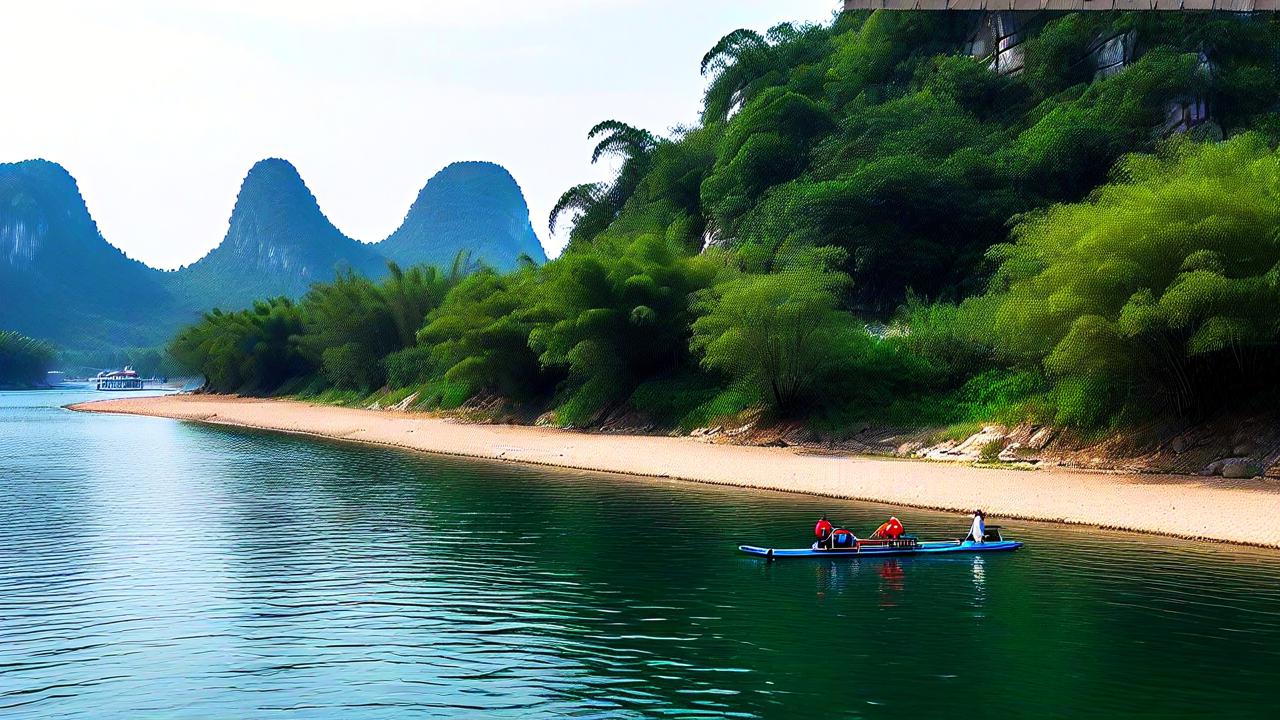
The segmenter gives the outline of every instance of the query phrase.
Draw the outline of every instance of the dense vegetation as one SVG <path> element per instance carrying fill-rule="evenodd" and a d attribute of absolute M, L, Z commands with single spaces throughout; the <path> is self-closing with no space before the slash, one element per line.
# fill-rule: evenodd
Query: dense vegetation
<path fill-rule="evenodd" d="M 1015 242 L 992 249 L 991 255 L 1000 262 L 989 297 L 971 302 L 979 318 L 991 318 L 992 345 L 1009 364 L 1042 368 L 1054 379 L 1061 421 L 1093 426 L 1122 408 L 1161 408 L 1184 413 L 1252 399 L 1271 400 L 1280 359 L 1280 158 L 1263 137 L 1248 133 L 1220 145 L 1176 145 L 1160 156 L 1132 156 L 1117 167 L 1118 182 L 1101 188 L 1087 203 L 1055 207 L 1025 219 L 1015 230 Z"/>
<path fill-rule="evenodd" d="M 550 223 L 572 223 L 570 244 L 561 257 L 545 265 L 470 274 L 409 270 L 379 284 L 353 275 L 315 287 L 300 303 L 272 300 L 240 313 L 213 312 L 174 341 L 173 353 L 204 372 L 218 391 L 327 393 L 332 399 L 413 403 L 435 409 L 506 399 L 519 408 L 552 409 L 555 423 L 584 426 L 616 412 L 637 412 L 661 425 L 687 428 L 757 408 L 834 430 L 864 421 L 905 424 L 1034 419 L 1092 428 L 1159 415 L 1193 416 L 1271 398 L 1280 319 L 1276 125 L 1280 27 L 1274 20 L 1215 15 L 1094 13 L 1056 15 L 1029 29 L 1023 73 L 1005 77 L 959 52 L 974 20 L 963 13 L 846 13 L 825 27 L 781 25 L 762 35 L 741 29 L 726 36 L 701 62 L 708 84 L 701 123 L 661 136 L 611 119 L 591 129 L 595 160 L 614 155 L 621 163 L 614 181 L 571 187 L 555 208 Z M 1096 73 L 1089 51 L 1098 39 L 1132 29 L 1138 37 L 1134 62 L 1116 74 Z M 1171 137 L 1166 119 L 1199 98 L 1212 108 L 1214 121 Z"/>
<path fill-rule="evenodd" d="M 10 331 L 0 331 L 0 387 L 10 386 L 26 387 L 44 385 L 46 378 L 46 374 L 51 368 L 56 358 L 56 351 L 50 344 Z"/>

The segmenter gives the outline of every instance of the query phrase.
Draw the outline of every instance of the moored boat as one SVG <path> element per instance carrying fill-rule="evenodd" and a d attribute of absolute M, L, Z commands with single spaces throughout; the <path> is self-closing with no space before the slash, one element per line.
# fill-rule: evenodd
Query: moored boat
<path fill-rule="evenodd" d="M 100 391 L 137 391 L 145 389 L 145 382 L 132 367 L 127 367 L 119 371 L 101 372 L 94 378 L 96 389 Z"/>

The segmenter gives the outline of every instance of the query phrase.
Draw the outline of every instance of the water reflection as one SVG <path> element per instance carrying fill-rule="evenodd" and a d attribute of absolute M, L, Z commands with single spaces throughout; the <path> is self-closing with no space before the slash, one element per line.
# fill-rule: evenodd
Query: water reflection
<path fill-rule="evenodd" d="M 986 558 L 981 555 L 975 555 L 971 558 L 972 576 L 974 591 L 974 598 L 973 603 L 976 608 L 981 608 L 985 605 L 986 595 Z"/>
<path fill-rule="evenodd" d="M 879 605 L 883 608 L 896 607 L 905 589 L 905 583 L 906 573 L 901 562 L 895 559 L 886 559 L 881 562 L 877 573 L 880 579 L 879 590 Z"/>
<path fill-rule="evenodd" d="M 734 553 L 740 543 L 795 544 L 823 511 L 837 510 L 850 525 L 875 527 L 889 508 L 784 495 L 434 459 L 380 450 L 144 419 L 83 416 L 27 402 L 21 410 L 0 393 L 0 714 L 28 718 L 171 717 L 638 717 L 947 717 L 963 706 L 1001 717 L 1104 715 L 1186 716 L 1209 706 L 1237 717 L 1262 717 L 1275 708 L 1269 687 L 1280 668 L 1280 559 L 1269 553 L 1030 524 L 1008 530 L 1031 544 L 1014 556 L 760 562 Z M 955 535 L 956 516 L 911 511 L 911 529 L 924 537 Z M 1017 674 L 959 662 L 978 649 Z"/>

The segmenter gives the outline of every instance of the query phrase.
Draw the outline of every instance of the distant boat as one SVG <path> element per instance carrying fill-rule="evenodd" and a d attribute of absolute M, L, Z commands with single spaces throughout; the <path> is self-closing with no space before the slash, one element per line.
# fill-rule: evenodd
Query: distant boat
<path fill-rule="evenodd" d="M 144 390 L 144 381 L 132 367 L 127 366 L 121 371 L 100 372 L 95 378 L 96 388 L 99 391 L 135 391 Z"/>

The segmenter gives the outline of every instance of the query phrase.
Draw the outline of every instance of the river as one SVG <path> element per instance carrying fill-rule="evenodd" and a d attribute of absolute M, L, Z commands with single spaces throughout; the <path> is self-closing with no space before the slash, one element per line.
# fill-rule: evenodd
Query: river
<path fill-rule="evenodd" d="M 0 716 L 20 718 L 306 718 L 497 717 L 670 718 L 1187 717 L 1276 718 L 1280 663 L 1280 552 L 1013 521 L 1002 524 L 1029 546 L 1015 554 L 989 557 L 765 562 L 736 554 L 736 544 L 801 545 L 822 511 L 864 533 L 894 512 L 922 536 L 958 536 L 968 527 L 966 517 L 774 493 L 422 456 L 399 451 L 148 418 L 78 414 L 60 408 L 93 392 L 0 393 Z"/>

